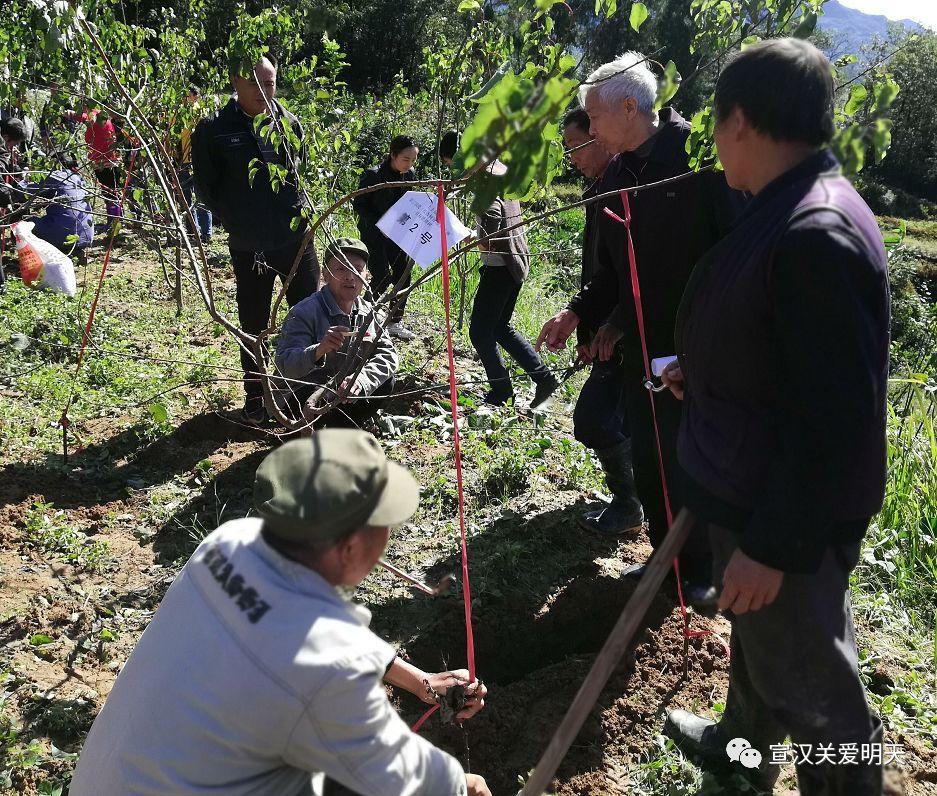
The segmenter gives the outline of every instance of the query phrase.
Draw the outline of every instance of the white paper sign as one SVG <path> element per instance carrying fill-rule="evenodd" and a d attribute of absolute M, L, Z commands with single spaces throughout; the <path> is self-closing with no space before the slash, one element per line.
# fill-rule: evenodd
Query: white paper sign
<path fill-rule="evenodd" d="M 441 257 L 441 230 L 436 220 L 438 196 L 432 193 L 408 191 L 382 216 L 377 225 L 379 229 L 413 259 L 421 267 L 429 266 Z M 468 236 L 471 231 L 446 207 L 446 224 L 447 244 L 450 249 Z"/>
<path fill-rule="evenodd" d="M 653 375 L 659 378 L 662 374 L 664 370 L 668 365 L 677 360 L 677 356 L 672 355 L 652 359 L 651 364 L 651 368 Z"/>

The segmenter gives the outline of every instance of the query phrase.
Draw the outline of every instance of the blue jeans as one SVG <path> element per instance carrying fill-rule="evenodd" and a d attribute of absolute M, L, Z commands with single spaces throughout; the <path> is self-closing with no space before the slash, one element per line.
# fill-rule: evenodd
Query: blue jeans
<path fill-rule="evenodd" d="M 188 209 L 200 237 L 204 241 L 211 237 L 213 221 L 211 211 L 200 203 L 194 201 L 194 182 L 190 166 L 185 166 L 180 170 L 179 175 L 180 184 L 187 204 Z"/>
<path fill-rule="evenodd" d="M 616 446 L 630 437 L 622 368 L 615 359 L 608 362 L 594 362 L 589 376 L 583 386 L 574 410 L 574 435 L 577 441 L 593 450 L 602 450 Z"/>
<path fill-rule="evenodd" d="M 504 266 L 480 268 L 480 279 L 473 304 L 469 333 L 470 339 L 484 367 L 492 390 L 503 395 L 512 394 L 513 390 L 508 372 L 498 349 L 499 344 L 535 382 L 539 383 L 549 378 L 550 373 L 530 343 L 515 330 L 510 323 L 521 287 Z"/>

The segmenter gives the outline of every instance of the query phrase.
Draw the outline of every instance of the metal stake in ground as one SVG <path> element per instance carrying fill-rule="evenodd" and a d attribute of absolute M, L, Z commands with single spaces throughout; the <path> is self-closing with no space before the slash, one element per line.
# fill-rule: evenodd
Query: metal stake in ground
<path fill-rule="evenodd" d="M 649 562 L 637 587 L 621 614 L 548 746 L 519 796 L 541 796 L 545 791 L 614 669 L 624 654 L 658 591 L 670 567 L 686 540 L 696 518 L 683 508 L 656 552 Z"/>

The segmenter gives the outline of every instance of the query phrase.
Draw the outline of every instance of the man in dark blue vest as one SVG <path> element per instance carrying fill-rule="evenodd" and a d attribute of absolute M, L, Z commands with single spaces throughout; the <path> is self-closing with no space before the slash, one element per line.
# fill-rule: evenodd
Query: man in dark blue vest
<path fill-rule="evenodd" d="M 889 289 L 886 258 L 877 222 L 826 147 L 833 134 L 831 65 L 815 47 L 801 40 L 783 39 L 758 43 L 737 56 L 720 75 L 715 94 L 715 139 L 729 185 L 754 195 L 731 233 L 697 263 L 677 315 L 676 344 L 679 361 L 664 377 L 684 405 L 677 455 L 690 481 L 686 503 L 709 527 L 720 608 L 733 618 L 729 688 L 725 711 L 717 724 L 681 710 L 670 714 L 666 731 L 681 748 L 705 763 L 733 767 L 770 792 L 784 758 L 795 757 L 801 794 L 882 794 L 882 724 L 870 711 L 858 671 L 856 641 L 848 593 L 849 574 L 858 561 L 863 536 L 882 503 L 886 471 L 886 397 L 889 354 Z"/>

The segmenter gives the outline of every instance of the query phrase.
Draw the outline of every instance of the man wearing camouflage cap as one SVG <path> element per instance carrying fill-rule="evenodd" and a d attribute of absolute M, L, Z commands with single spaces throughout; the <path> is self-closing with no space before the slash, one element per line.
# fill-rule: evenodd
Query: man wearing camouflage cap
<path fill-rule="evenodd" d="M 356 430 L 327 429 L 280 447 L 267 456 L 255 475 L 255 505 L 259 516 L 227 522 L 205 538 L 175 580 L 119 676 L 88 737 L 70 789 L 71 796 L 167 795 L 294 796 L 313 794 L 313 773 L 323 772 L 330 781 L 363 796 L 491 796 L 482 777 L 464 773 L 457 761 L 408 729 L 390 705 L 382 681 L 402 687 L 428 701 L 427 684 L 441 694 L 457 683 L 465 684 L 468 698 L 459 719 L 472 716 L 484 706 L 485 688 L 462 670 L 429 675 L 396 657 L 392 648 L 368 630 L 370 612 L 342 597 L 338 589 L 356 586 L 372 569 L 388 541 L 390 527 L 406 521 L 418 507 L 418 485 L 405 469 L 388 461 L 374 437 Z"/>
<path fill-rule="evenodd" d="M 367 267 L 369 255 L 367 247 L 359 239 L 339 238 L 328 246 L 324 253 L 325 283 L 322 289 L 294 306 L 285 320 L 277 342 L 276 361 L 289 402 L 303 407 L 302 411 L 308 420 L 318 419 L 318 425 L 356 426 L 371 417 L 378 409 L 378 397 L 391 394 L 399 358 L 390 337 L 379 324 L 371 304 L 361 298 L 369 278 Z M 324 417 L 319 418 L 319 407 L 337 397 L 341 400 L 341 405 Z M 346 373 L 342 382 L 322 389 L 340 373 Z"/>

